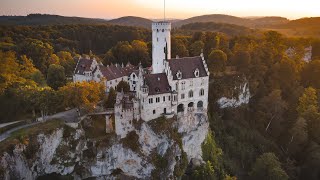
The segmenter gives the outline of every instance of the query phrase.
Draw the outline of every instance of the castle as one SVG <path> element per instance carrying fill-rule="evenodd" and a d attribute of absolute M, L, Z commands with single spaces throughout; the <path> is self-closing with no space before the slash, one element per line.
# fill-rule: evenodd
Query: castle
<path fill-rule="evenodd" d="M 73 78 L 75 82 L 84 81 L 103 81 L 107 87 L 106 92 L 108 93 L 111 87 L 115 89 L 120 81 L 124 81 L 129 83 L 131 92 L 127 94 L 122 92 L 117 94 L 116 103 L 114 107 L 116 134 L 124 136 L 133 129 L 132 122 L 134 119 L 148 121 L 163 116 L 170 119 L 174 116 L 182 116 L 191 113 L 202 113 L 207 111 L 208 102 L 209 74 L 208 68 L 203 55 L 195 57 L 171 58 L 171 23 L 167 22 L 154 22 L 152 25 L 152 68 L 143 69 L 141 65 L 136 67 L 128 63 L 127 65 L 111 65 L 106 67 L 99 63 L 94 59 L 79 58 Z"/>

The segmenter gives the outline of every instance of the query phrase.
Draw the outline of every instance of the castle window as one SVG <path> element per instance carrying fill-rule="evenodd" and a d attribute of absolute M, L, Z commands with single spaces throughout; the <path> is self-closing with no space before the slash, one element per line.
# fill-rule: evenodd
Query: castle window
<path fill-rule="evenodd" d="M 153 98 L 149 98 L 149 104 L 152 104 L 153 102 Z"/>
<path fill-rule="evenodd" d="M 182 78 L 182 74 L 180 70 L 179 70 L 176 75 L 177 77 L 177 79 L 181 79 Z"/>
<path fill-rule="evenodd" d="M 171 96 L 168 96 L 168 100 L 170 101 L 171 100 Z"/>
<path fill-rule="evenodd" d="M 162 32 L 164 32 L 164 29 L 162 29 Z"/>
<path fill-rule="evenodd" d="M 182 85 L 181 89 L 184 90 L 185 90 L 185 81 L 184 81 L 182 82 L 181 83 L 181 87 Z"/>
<path fill-rule="evenodd" d="M 165 102 L 165 96 L 163 96 L 163 102 Z"/>
<path fill-rule="evenodd" d="M 159 40 L 159 38 L 157 38 L 157 43 Z"/>
<path fill-rule="evenodd" d="M 200 92 L 200 96 L 204 96 L 204 89 L 201 89 Z"/>
<path fill-rule="evenodd" d="M 156 110 L 153 110 L 153 114 L 156 114 Z"/>
<path fill-rule="evenodd" d="M 176 91 L 178 91 L 178 88 L 179 84 L 177 82 L 176 84 Z"/>
<path fill-rule="evenodd" d="M 160 97 L 157 97 L 156 99 L 156 103 L 159 103 L 160 101 Z"/>
<path fill-rule="evenodd" d="M 191 98 L 193 97 L 193 91 L 191 89 L 188 94 L 190 99 Z"/>
<path fill-rule="evenodd" d="M 199 69 L 197 68 L 194 73 L 195 77 L 199 77 Z"/>
<path fill-rule="evenodd" d="M 185 94 L 181 94 L 181 99 L 184 99 L 185 98 Z"/>

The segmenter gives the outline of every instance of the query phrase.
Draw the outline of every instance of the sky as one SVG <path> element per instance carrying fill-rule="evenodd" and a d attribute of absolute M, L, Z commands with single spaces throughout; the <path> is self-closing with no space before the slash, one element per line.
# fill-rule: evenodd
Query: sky
<path fill-rule="evenodd" d="M 110 19 L 125 16 L 138 16 L 153 19 L 162 19 L 164 16 L 164 0 L 0 0 L 0 15 L 25 15 L 33 13 L 52 14 L 67 16 L 72 16 L 96 18 Z M 286 17 L 290 19 L 295 19 L 303 17 L 309 17 L 320 16 L 320 0 L 218 0 L 166 0 L 166 17 L 169 18 L 182 19 L 207 14 L 224 14 L 242 17 L 267 16 L 279 16 Z"/>

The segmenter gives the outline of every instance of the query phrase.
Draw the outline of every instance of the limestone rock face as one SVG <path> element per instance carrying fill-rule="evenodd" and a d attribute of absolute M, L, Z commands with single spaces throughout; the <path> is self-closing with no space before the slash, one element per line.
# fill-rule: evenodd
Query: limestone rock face
<path fill-rule="evenodd" d="M 239 91 L 239 96 L 237 97 L 229 98 L 225 97 L 221 97 L 217 102 L 222 109 L 225 108 L 235 108 L 240 106 L 244 104 L 248 104 L 251 96 L 250 97 L 250 92 L 249 88 L 248 83 L 245 83 L 245 84 L 238 86 L 240 87 L 235 87 L 234 89 Z"/>
<path fill-rule="evenodd" d="M 32 143 L 26 144 L 18 143 L 11 152 L 7 151 L 0 155 L 0 179 L 35 179 L 42 176 L 49 175 L 54 173 L 63 176 L 68 175 L 72 176 L 76 179 L 83 179 L 91 177 L 95 177 L 98 179 L 114 179 L 120 176 L 136 178 L 137 179 L 150 179 L 156 176 L 162 179 L 176 179 L 179 169 L 184 160 L 188 162 L 193 159 L 202 160 L 201 145 L 207 135 L 209 124 L 207 118 L 207 114 L 190 114 L 175 119 L 170 128 L 176 128 L 178 131 L 169 131 L 165 130 L 157 131 L 146 122 L 141 123 L 134 131 L 137 137 L 133 138 L 129 136 L 122 138 L 114 134 L 109 134 L 99 138 L 89 138 L 87 132 L 80 126 L 68 127 L 61 127 L 48 134 L 39 134 L 34 137 Z M 174 132 L 178 134 L 169 134 Z"/>

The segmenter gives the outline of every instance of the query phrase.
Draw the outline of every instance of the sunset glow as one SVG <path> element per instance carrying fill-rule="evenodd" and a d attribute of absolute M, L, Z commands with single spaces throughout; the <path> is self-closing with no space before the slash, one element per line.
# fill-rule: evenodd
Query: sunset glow
<path fill-rule="evenodd" d="M 0 15 L 24 15 L 32 13 L 40 13 L 87 17 L 102 18 L 115 18 L 123 16 L 137 16 L 156 19 L 163 18 L 163 10 L 164 0 L 77 0 L 22 0 L 1 0 Z M 236 0 L 225 0 L 221 1 L 207 0 L 166 0 L 167 17 L 172 18 L 186 18 L 199 15 L 210 14 L 225 14 L 243 17 L 246 16 L 281 16 L 293 19 L 303 17 L 320 16 L 320 1 L 316 0 L 295 1 L 287 0 L 274 0 L 264 1 L 244 0 L 240 1 Z"/>

